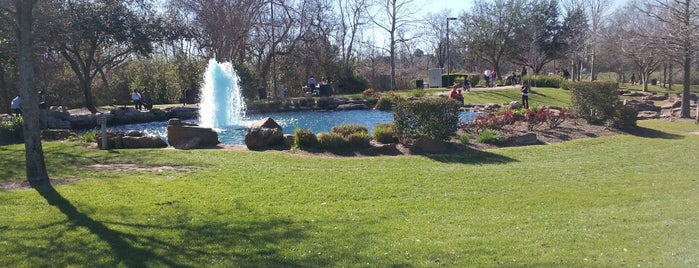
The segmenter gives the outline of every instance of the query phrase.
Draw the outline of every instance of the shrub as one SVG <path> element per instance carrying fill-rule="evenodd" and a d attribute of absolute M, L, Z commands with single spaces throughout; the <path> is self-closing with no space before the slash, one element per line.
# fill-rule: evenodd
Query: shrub
<path fill-rule="evenodd" d="M 312 148 L 316 146 L 318 142 L 316 135 L 315 136 L 311 130 L 309 130 L 295 129 L 294 134 L 294 142 L 293 147 L 299 149 L 307 149 Z"/>
<path fill-rule="evenodd" d="M 468 144 L 470 141 L 470 139 L 468 135 L 466 134 L 464 134 L 460 136 L 459 135 L 459 139 L 462 144 Z"/>
<path fill-rule="evenodd" d="M 559 76 L 547 75 L 536 75 L 532 76 L 528 76 L 522 77 L 522 81 L 527 82 L 534 87 L 545 87 L 560 88 L 564 81 L 563 77 Z"/>
<path fill-rule="evenodd" d="M 331 133 L 336 133 L 342 136 L 343 137 L 347 137 L 352 134 L 359 133 L 363 133 L 368 134 L 368 129 L 365 127 L 360 125 L 352 124 L 344 124 L 342 125 L 336 126 L 331 129 Z"/>
<path fill-rule="evenodd" d="M 509 125 L 513 124 L 518 120 L 516 119 L 524 116 L 518 114 L 511 110 L 501 110 L 494 113 L 482 114 L 477 115 L 472 122 L 467 125 L 474 128 L 479 132 L 486 129 L 493 130 L 499 130 Z"/>
<path fill-rule="evenodd" d="M 546 120 L 546 123 L 550 129 L 556 128 L 566 120 L 569 118 L 574 118 L 574 115 L 571 113 L 566 109 L 560 109 L 560 110 L 556 112 L 552 110 L 549 110 L 548 116 Z"/>
<path fill-rule="evenodd" d="M 319 148 L 329 150 L 334 150 L 341 149 L 349 147 L 348 143 L 343 136 L 338 133 L 332 132 L 322 132 L 317 137 L 317 143 Z"/>
<path fill-rule="evenodd" d="M 393 94 L 385 94 L 379 98 L 376 103 L 375 108 L 375 109 L 383 111 L 393 110 L 392 109 L 395 103 L 401 99 L 401 98 Z"/>
<path fill-rule="evenodd" d="M 482 143 L 493 144 L 501 144 L 505 140 L 504 136 L 500 133 L 494 130 L 490 130 L 488 129 L 482 131 L 478 134 L 477 141 Z"/>
<path fill-rule="evenodd" d="M 349 144 L 350 145 L 355 148 L 367 148 L 370 146 L 370 142 L 371 138 L 368 133 L 369 132 L 356 132 L 346 136 L 346 140 Z"/>
<path fill-rule="evenodd" d="M 615 128 L 623 130 L 633 130 L 637 125 L 637 121 L 638 111 L 633 106 L 627 105 L 618 105 L 615 109 L 613 119 L 612 117 L 613 123 Z"/>
<path fill-rule="evenodd" d="M 80 134 L 76 137 L 75 136 L 75 140 L 87 143 L 93 143 L 98 142 L 98 130 L 94 130 L 92 131 L 88 131 L 84 133 Z"/>
<path fill-rule="evenodd" d="M 614 82 L 572 82 L 565 85 L 571 90 L 571 106 L 577 116 L 583 118 L 588 122 L 594 124 L 600 124 L 612 118 L 614 113 L 614 107 L 618 100 L 618 96 L 617 91 L 618 87 L 618 83 Z"/>
<path fill-rule="evenodd" d="M 0 144 L 4 144 L 19 143 L 23 140 L 23 117 L 15 117 L 10 120 L 0 122 Z"/>
<path fill-rule="evenodd" d="M 423 137 L 434 139 L 446 140 L 454 134 L 458 126 L 459 120 L 459 104 L 447 98 L 424 98 L 419 100 L 401 100 L 396 103 L 393 108 L 394 119 L 397 133 L 400 141 L 404 142 L 414 138 Z"/>
<path fill-rule="evenodd" d="M 479 84 L 481 79 L 481 75 L 477 74 L 471 74 L 469 75 L 468 76 L 469 82 L 471 86 L 475 86 Z"/>
<path fill-rule="evenodd" d="M 426 95 L 426 91 L 422 89 L 414 89 L 410 91 L 409 95 L 412 97 L 424 97 Z"/>
<path fill-rule="evenodd" d="M 394 143 L 398 141 L 398 139 L 395 128 L 395 124 L 391 123 L 385 123 L 383 124 L 379 124 L 374 127 L 373 133 L 373 137 L 377 142 L 384 143 Z"/>

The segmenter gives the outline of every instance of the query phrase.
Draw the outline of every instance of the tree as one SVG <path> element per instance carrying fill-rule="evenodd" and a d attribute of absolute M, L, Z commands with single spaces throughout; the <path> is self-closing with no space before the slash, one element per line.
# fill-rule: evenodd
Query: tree
<path fill-rule="evenodd" d="M 545 65 L 552 61 L 561 57 L 566 48 L 567 43 L 564 42 L 563 28 L 559 19 L 558 1 L 554 0 L 535 0 L 526 4 L 522 30 L 517 33 L 517 38 L 515 56 L 512 61 L 518 64 L 530 66 L 533 70 L 534 74 L 539 74 Z"/>
<path fill-rule="evenodd" d="M 15 0 L 11 3 L 4 3 L 0 9 L 3 20 L 8 21 L 12 21 L 17 35 L 17 51 L 20 76 L 20 97 L 22 100 L 21 107 L 23 111 L 23 131 L 25 146 L 26 175 L 29 184 L 36 187 L 50 184 L 48 174 L 45 163 L 42 145 L 40 137 L 40 114 L 38 104 L 38 94 L 34 87 L 34 83 L 35 77 L 33 60 L 34 56 L 33 47 L 33 26 L 34 22 L 33 13 L 37 0 Z M 13 15 L 14 19 L 7 17 Z M 14 10 L 10 9 L 13 4 Z"/>
<path fill-rule="evenodd" d="M 372 22 L 378 27 L 384 31 L 389 35 L 388 39 L 389 45 L 388 51 L 389 53 L 391 73 L 391 82 L 390 89 L 396 89 L 396 61 L 397 47 L 398 43 L 409 42 L 413 37 L 406 37 L 404 34 L 401 38 L 401 31 L 405 32 L 409 28 L 414 25 L 417 21 L 413 16 L 414 12 L 411 8 L 413 5 L 414 0 L 377 0 L 378 12 L 370 17 Z"/>
<path fill-rule="evenodd" d="M 566 55 L 571 64 L 571 69 L 570 69 L 573 80 L 581 81 L 581 73 L 582 65 L 585 59 L 587 47 L 586 41 L 589 34 L 588 29 L 588 21 L 587 16 L 581 3 L 574 1 L 566 7 L 566 16 L 562 24 L 562 36 L 561 38 L 565 44 L 566 49 L 561 52 Z"/>
<path fill-rule="evenodd" d="M 664 51 L 663 41 L 661 37 L 664 31 L 661 24 L 656 23 L 654 19 L 640 12 L 628 12 L 628 10 L 637 10 L 636 3 L 630 3 L 615 14 L 613 26 L 615 35 L 611 41 L 620 53 L 627 59 L 631 61 L 640 73 L 639 79 L 643 85 L 643 91 L 648 91 L 648 83 L 650 74 L 656 70 L 664 61 Z"/>
<path fill-rule="evenodd" d="M 515 57 L 518 46 L 517 33 L 522 31 L 523 10 L 524 0 L 496 0 L 492 2 L 484 0 L 476 1 L 470 13 L 465 13 L 462 17 L 465 26 L 461 36 L 465 36 L 468 43 L 469 51 L 478 57 L 490 63 L 496 71 L 500 72 L 500 66 L 505 60 Z"/>
<path fill-rule="evenodd" d="M 126 60 L 133 53 L 147 55 L 152 52 L 152 42 L 163 38 L 165 32 L 160 21 L 143 1 L 134 0 L 124 1 L 115 1 L 101 0 L 96 1 L 78 0 L 74 1 L 54 1 L 53 13 L 50 17 L 54 48 L 65 58 L 76 75 L 84 96 L 86 108 L 93 113 L 97 113 L 91 85 L 98 73 L 106 83 L 105 71 L 117 66 Z"/>
<path fill-rule="evenodd" d="M 588 0 L 590 1 L 585 1 L 590 22 L 589 46 L 590 70 L 590 81 L 596 80 L 596 59 L 598 52 L 599 43 L 601 39 L 601 32 L 607 20 L 611 4 L 611 0 Z"/>
<path fill-rule="evenodd" d="M 690 80 L 692 57 L 696 52 L 697 46 L 695 41 L 698 37 L 699 33 L 699 2 L 695 0 L 649 0 L 639 7 L 645 14 L 651 16 L 664 25 L 665 29 L 669 29 L 665 33 L 664 43 L 669 55 L 681 59 L 683 70 L 683 83 L 681 117 L 690 117 Z"/>

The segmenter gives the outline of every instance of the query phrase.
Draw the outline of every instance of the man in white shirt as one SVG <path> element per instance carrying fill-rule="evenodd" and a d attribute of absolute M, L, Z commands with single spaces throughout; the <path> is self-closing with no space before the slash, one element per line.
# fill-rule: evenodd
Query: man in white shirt
<path fill-rule="evenodd" d="M 11 108 L 15 114 L 15 116 L 19 116 L 22 115 L 21 106 L 21 100 L 19 96 L 16 96 L 11 102 Z"/>
<path fill-rule="evenodd" d="M 132 100 L 134 104 L 135 109 L 139 110 L 140 112 L 142 104 L 141 103 L 141 97 L 140 93 L 138 93 L 135 89 L 131 95 Z"/>

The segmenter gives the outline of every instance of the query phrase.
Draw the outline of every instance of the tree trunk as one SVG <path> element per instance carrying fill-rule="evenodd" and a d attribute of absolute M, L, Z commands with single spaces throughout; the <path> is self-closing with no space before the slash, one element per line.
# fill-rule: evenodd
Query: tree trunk
<path fill-rule="evenodd" d="M 684 61 L 683 66 L 684 71 L 683 76 L 683 88 L 681 102 L 681 118 L 691 118 L 690 111 L 690 82 L 691 60 L 691 53 L 688 45 L 685 49 Z"/>
<path fill-rule="evenodd" d="M 673 80 L 673 66 L 671 62 L 668 67 L 668 85 L 667 90 L 672 90 Z"/>
<path fill-rule="evenodd" d="M 38 94 L 34 88 L 33 44 L 32 27 L 33 22 L 32 11 L 37 0 L 15 0 L 18 42 L 18 54 L 20 74 L 20 96 L 22 100 L 21 105 L 24 120 L 23 131 L 25 146 L 26 175 L 29 183 L 33 186 L 49 185 L 49 178 L 44 160 L 43 150 L 40 137 L 40 113 L 38 105 Z"/>

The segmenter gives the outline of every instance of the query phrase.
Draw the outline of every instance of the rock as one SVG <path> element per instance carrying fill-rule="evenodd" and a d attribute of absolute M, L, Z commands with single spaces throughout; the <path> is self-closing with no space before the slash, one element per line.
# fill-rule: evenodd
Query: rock
<path fill-rule="evenodd" d="M 214 147 L 221 142 L 218 139 L 218 134 L 210 128 L 206 128 L 200 127 L 194 124 L 183 122 L 179 119 L 173 118 L 168 121 L 167 132 L 167 140 L 170 145 L 177 149 L 188 149 Z"/>
<path fill-rule="evenodd" d="M 508 105 L 509 108 L 512 109 L 516 109 L 514 110 L 521 109 L 523 106 L 520 102 L 516 101 L 511 101 Z"/>
<path fill-rule="evenodd" d="M 168 146 L 167 143 L 158 137 L 154 136 L 124 136 L 121 143 L 124 149 L 147 148 L 164 148 Z"/>
<path fill-rule="evenodd" d="M 293 145 L 294 141 L 294 135 L 290 134 L 285 134 L 283 135 L 284 139 L 284 145 L 290 147 Z"/>
<path fill-rule="evenodd" d="M 344 104 L 338 105 L 336 109 L 339 110 L 368 110 L 369 108 L 366 104 L 360 103 L 348 103 Z"/>
<path fill-rule="evenodd" d="M 667 109 L 680 108 L 681 106 L 681 101 L 677 100 L 673 102 L 671 102 L 662 106 L 662 109 Z"/>
<path fill-rule="evenodd" d="M 51 141 L 59 140 L 63 140 L 69 137 L 75 136 L 75 135 L 71 130 L 67 129 L 46 129 L 41 131 L 41 136 L 42 140 Z"/>
<path fill-rule="evenodd" d="M 505 140 L 505 143 L 511 146 L 522 146 L 539 144 L 541 143 L 538 139 L 536 133 L 532 132 L 525 132 L 527 133 L 523 133 L 519 134 L 517 133 L 510 136 Z"/>
<path fill-rule="evenodd" d="M 257 150 L 281 144 L 284 142 L 284 138 L 281 126 L 276 123 L 272 118 L 267 117 L 267 118 L 253 122 L 250 127 L 245 137 L 245 143 L 248 149 Z"/>
<path fill-rule="evenodd" d="M 485 110 L 490 110 L 488 111 L 493 110 L 491 111 L 497 110 L 501 108 L 501 105 L 499 104 L 493 103 L 489 103 L 491 104 L 486 104 L 484 107 Z"/>
<path fill-rule="evenodd" d="M 448 147 L 449 143 L 443 140 L 426 138 L 418 138 L 411 143 L 413 144 L 409 144 L 410 150 L 416 153 L 420 153 L 437 154 L 446 152 Z"/>
<path fill-rule="evenodd" d="M 668 100 L 669 97 L 666 95 L 651 95 L 643 97 L 643 100 L 656 101 L 664 101 Z"/>
<path fill-rule="evenodd" d="M 654 101 L 645 101 L 643 102 L 635 100 L 624 100 L 623 104 L 632 106 L 638 111 L 652 111 L 659 112 L 661 109 L 661 107 L 655 106 L 653 102 Z"/>
<path fill-rule="evenodd" d="M 653 111 L 639 111 L 637 117 L 637 119 L 642 120 L 648 119 L 652 119 L 659 118 L 659 112 Z"/>

